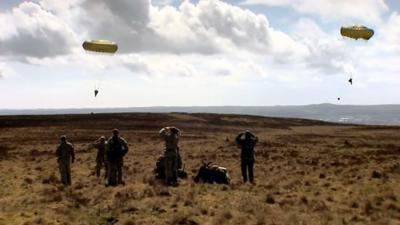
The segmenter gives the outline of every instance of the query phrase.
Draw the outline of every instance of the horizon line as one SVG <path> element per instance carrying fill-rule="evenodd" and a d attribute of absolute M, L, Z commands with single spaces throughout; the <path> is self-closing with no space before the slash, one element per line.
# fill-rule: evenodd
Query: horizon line
<path fill-rule="evenodd" d="M 104 107 L 77 107 L 59 108 L 55 107 L 43 108 L 0 108 L 1 111 L 6 111 L 19 110 L 23 111 L 28 110 L 60 110 L 91 109 L 118 109 L 141 108 L 194 108 L 217 107 L 239 107 L 244 108 L 249 107 L 247 108 L 256 107 L 294 107 L 309 106 L 322 105 L 345 106 L 400 106 L 400 102 L 399 104 L 347 104 L 322 103 L 313 103 L 315 104 L 293 105 L 202 105 L 178 106 L 174 105 L 170 106 L 126 106 Z"/>

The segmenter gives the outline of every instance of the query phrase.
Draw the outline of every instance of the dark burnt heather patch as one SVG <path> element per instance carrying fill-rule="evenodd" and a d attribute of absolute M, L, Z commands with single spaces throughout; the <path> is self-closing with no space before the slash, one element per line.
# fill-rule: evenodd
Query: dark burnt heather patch
<path fill-rule="evenodd" d="M 11 151 L 15 150 L 17 146 L 8 144 L 3 144 L 1 145 L 0 146 L 0 160 L 9 158 L 11 155 Z"/>
<path fill-rule="evenodd" d="M 147 128 L 146 124 L 154 124 L 161 123 L 167 121 L 172 117 L 168 114 L 137 113 L 125 113 L 127 114 L 121 113 L 117 114 L 94 114 L 58 115 L 32 115 L 10 116 L 0 116 L 0 128 L 13 127 L 27 127 L 56 126 L 69 126 L 78 125 L 83 126 L 88 125 L 92 125 L 91 129 L 92 128 L 100 128 L 106 125 L 113 124 L 123 125 L 123 124 L 138 124 L 137 127 L 141 125 Z M 127 125 L 127 128 L 131 126 Z"/>
<path fill-rule="evenodd" d="M 400 131 L 400 127 L 398 126 L 392 126 L 374 125 L 354 125 L 356 126 L 352 127 L 352 130 L 365 131 L 373 132 L 376 131 L 389 131 L 398 132 Z"/>
<path fill-rule="evenodd" d="M 294 126 L 303 126 L 305 125 L 310 126 L 327 125 L 331 125 L 332 123 L 314 120 L 310 120 L 293 118 L 278 118 L 257 116 L 247 115 L 223 114 L 224 115 L 218 114 L 199 114 L 195 113 L 192 115 L 198 116 L 207 120 L 209 124 L 224 126 L 243 126 L 262 127 L 266 127 L 278 129 L 288 129 Z"/>

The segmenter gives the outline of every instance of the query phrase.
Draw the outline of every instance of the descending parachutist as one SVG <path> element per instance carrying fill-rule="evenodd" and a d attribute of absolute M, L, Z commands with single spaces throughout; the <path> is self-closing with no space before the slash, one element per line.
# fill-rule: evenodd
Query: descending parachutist
<path fill-rule="evenodd" d="M 347 81 L 352 85 L 353 83 L 353 79 L 351 78 Z"/>
<path fill-rule="evenodd" d="M 357 40 L 362 39 L 366 41 L 367 41 L 374 36 L 374 30 L 364 26 L 352 25 L 354 26 L 341 27 L 340 32 L 343 37 L 346 37 L 351 38 Z M 353 84 L 353 80 L 351 76 L 350 79 L 348 81 L 351 85 Z"/>
<path fill-rule="evenodd" d="M 114 42 L 107 40 L 88 40 L 83 42 L 82 46 L 84 50 L 91 52 L 109 54 L 114 54 L 118 49 L 118 45 Z M 98 87 L 95 86 L 94 95 L 96 98 L 99 92 Z"/>

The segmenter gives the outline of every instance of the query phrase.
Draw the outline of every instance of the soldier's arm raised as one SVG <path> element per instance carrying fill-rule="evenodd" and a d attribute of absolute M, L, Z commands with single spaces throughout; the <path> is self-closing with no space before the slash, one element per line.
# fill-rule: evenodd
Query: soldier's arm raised
<path fill-rule="evenodd" d="M 96 141 L 91 145 L 95 148 L 97 148 L 101 147 L 102 143 L 98 140 Z"/>
<path fill-rule="evenodd" d="M 240 135 L 239 133 L 235 139 L 236 143 L 239 144 L 241 143 L 241 137 L 242 137 L 244 133 L 240 133 Z"/>
<path fill-rule="evenodd" d="M 250 136 L 253 136 L 251 137 L 256 138 L 256 135 L 254 133 L 250 132 L 249 131 Z"/>
<path fill-rule="evenodd" d="M 167 132 L 169 128 L 167 127 L 162 128 L 159 132 L 159 136 L 161 137 L 165 137 L 166 136 L 166 132 Z"/>

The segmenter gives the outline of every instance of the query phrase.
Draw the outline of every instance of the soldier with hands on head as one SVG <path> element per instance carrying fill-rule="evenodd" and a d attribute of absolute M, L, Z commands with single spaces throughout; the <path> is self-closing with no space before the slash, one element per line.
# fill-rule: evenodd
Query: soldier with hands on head
<path fill-rule="evenodd" d="M 178 184 L 177 179 L 178 167 L 179 160 L 179 146 L 178 148 L 179 138 L 181 133 L 179 129 L 175 127 L 163 127 L 159 132 L 160 137 L 165 141 L 164 160 L 165 174 L 166 178 L 165 180 L 167 185 L 172 185 L 174 186 Z"/>
<path fill-rule="evenodd" d="M 248 178 L 251 183 L 254 183 L 254 165 L 255 159 L 254 152 L 254 148 L 257 142 L 258 142 L 258 138 L 252 133 L 250 131 L 246 130 L 246 131 L 239 134 L 236 138 L 236 143 L 240 146 L 241 150 L 241 169 L 244 183 L 248 182 Z"/>
<path fill-rule="evenodd" d="M 108 168 L 108 166 L 105 158 L 106 145 L 107 143 L 104 136 L 101 136 L 100 138 L 96 140 L 93 144 L 93 147 L 97 149 L 96 162 L 96 176 L 99 177 L 100 177 L 101 171 L 101 169 L 104 165 L 105 171 L 105 178 L 107 178 Z"/>

